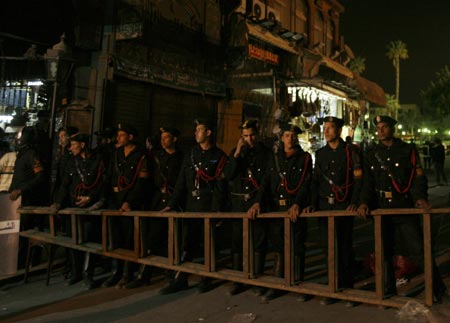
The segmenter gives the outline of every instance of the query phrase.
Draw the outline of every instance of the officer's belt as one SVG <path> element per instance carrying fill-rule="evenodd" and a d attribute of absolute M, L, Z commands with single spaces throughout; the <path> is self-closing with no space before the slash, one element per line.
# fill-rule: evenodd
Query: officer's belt
<path fill-rule="evenodd" d="M 393 192 L 391 191 L 387 191 L 379 190 L 378 189 L 379 197 L 387 199 L 392 199 L 393 197 Z"/>
<path fill-rule="evenodd" d="M 239 193 L 231 192 L 232 198 L 237 198 L 242 199 L 246 201 L 247 201 L 251 199 L 255 196 L 255 192 L 243 193 Z"/>
<path fill-rule="evenodd" d="M 280 206 L 290 206 L 294 204 L 296 204 L 294 203 L 296 202 L 291 199 L 273 199 L 275 203 L 276 204 Z"/>

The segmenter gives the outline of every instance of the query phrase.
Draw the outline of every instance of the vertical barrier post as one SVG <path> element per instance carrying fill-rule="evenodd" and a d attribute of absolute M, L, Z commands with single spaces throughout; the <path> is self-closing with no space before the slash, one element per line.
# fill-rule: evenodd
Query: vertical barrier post
<path fill-rule="evenodd" d="M 108 218 L 102 211 L 102 216 L 101 214 L 102 220 L 102 248 L 103 252 L 107 252 L 108 250 Z"/>
<path fill-rule="evenodd" d="M 211 271 L 211 219 L 209 218 L 204 218 L 204 254 L 205 270 L 209 272 Z"/>
<path fill-rule="evenodd" d="M 252 254 L 251 252 L 250 254 L 250 243 L 249 238 L 250 234 L 249 229 L 249 220 L 247 217 L 243 217 L 242 220 L 242 225 L 243 231 L 242 229 L 243 237 L 243 275 L 247 278 L 251 277 L 251 270 L 250 259 L 253 259 Z"/>
<path fill-rule="evenodd" d="M 431 236 L 431 218 L 430 214 L 423 214 L 423 224 L 424 262 L 425 286 L 425 304 L 429 306 L 433 305 L 433 258 Z"/>
<path fill-rule="evenodd" d="M 375 226 L 374 225 L 375 253 L 375 278 L 376 292 L 376 296 L 378 300 L 382 300 L 384 297 L 384 280 L 385 282 L 384 275 L 383 265 L 384 259 L 384 253 L 382 237 L 382 215 L 378 216 L 374 216 Z"/>
<path fill-rule="evenodd" d="M 133 216 L 134 228 L 134 236 L 133 234 L 134 240 L 134 256 L 137 258 L 141 257 L 140 256 L 140 241 L 139 237 L 140 233 L 140 220 L 139 216 Z"/>
<path fill-rule="evenodd" d="M 285 285 L 288 286 L 292 285 L 292 266 L 293 260 L 292 262 L 293 257 L 292 248 L 292 229 L 291 220 L 289 217 L 285 217 L 284 220 L 284 244 L 285 242 L 284 249 L 284 275 Z"/>
<path fill-rule="evenodd" d="M 337 270 L 336 248 L 335 229 L 335 216 L 328 216 L 328 283 L 329 291 L 333 293 L 336 292 L 337 286 L 337 280 L 336 278 L 338 273 Z"/>
<path fill-rule="evenodd" d="M 169 265 L 173 265 L 174 263 L 174 236 L 175 228 L 174 219 L 173 217 L 169 217 L 168 220 L 168 263 Z"/>

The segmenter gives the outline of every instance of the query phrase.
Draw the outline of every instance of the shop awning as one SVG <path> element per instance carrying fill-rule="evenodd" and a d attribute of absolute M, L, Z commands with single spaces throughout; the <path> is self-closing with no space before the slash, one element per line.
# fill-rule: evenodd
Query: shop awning
<path fill-rule="evenodd" d="M 311 78 L 316 77 L 319 73 L 320 67 L 323 66 L 330 69 L 347 78 L 352 79 L 355 77 L 352 71 L 343 65 L 335 61 L 320 53 L 311 51 L 312 50 L 305 49 L 304 66 L 304 75 Z"/>
<path fill-rule="evenodd" d="M 290 42 L 272 33 L 268 30 L 258 25 L 248 22 L 246 23 L 249 36 L 250 35 L 275 47 L 277 47 L 283 50 L 293 54 L 300 54 L 294 48 L 290 46 Z"/>
<path fill-rule="evenodd" d="M 360 76 L 355 74 L 355 84 L 358 90 L 361 92 L 365 99 L 380 106 L 386 106 L 386 96 L 384 90 L 379 85 Z"/>

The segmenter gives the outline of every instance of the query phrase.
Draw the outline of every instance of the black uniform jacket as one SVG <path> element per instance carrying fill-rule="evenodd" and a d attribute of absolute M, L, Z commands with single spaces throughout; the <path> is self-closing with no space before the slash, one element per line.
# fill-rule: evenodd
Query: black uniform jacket
<path fill-rule="evenodd" d="M 347 144 L 340 138 L 337 149 L 332 149 L 328 144 L 316 151 L 315 162 L 312 184 L 311 188 L 312 192 L 312 205 L 317 209 L 325 210 L 330 209 L 344 209 L 350 204 L 359 205 L 359 196 L 362 186 L 362 178 L 363 174 L 361 158 L 359 148 L 352 144 Z"/>
<path fill-rule="evenodd" d="M 274 211 L 282 211 L 286 210 L 293 204 L 298 204 L 300 208 L 304 208 L 309 204 L 310 198 L 310 187 L 312 176 L 312 162 L 310 154 L 302 150 L 301 146 L 297 146 L 294 153 L 291 156 L 287 157 L 282 148 L 276 153 L 272 153 L 268 166 L 268 170 L 264 178 L 262 186 L 257 195 L 257 200 L 260 204 L 266 196 L 269 196 L 269 201 L 270 205 L 269 210 Z"/>
<path fill-rule="evenodd" d="M 111 166 L 110 173 L 113 200 L 115 201 L 115 207 L 120 208 L 123 203 L 126 202 L 130 205 L 131 209 L 142 209 L 146 198 L 150 198 L 145 194 L 149 192 L 148 179 L 149 181 L 149 167 L 145 149 L 141 146 L 136 146 L 136 148 L 125 157 L 124 152 L 124 147 L 119 147 L 114 154 L 110 166 Z"/>
<path fill-rule="evenodd" d="M 172 209 L 176 210 L 185 205 L 185 211 L 194 212 L 199 212 L 224 211 L 226 206 L 227 183 L 223 173 L 223 169 L 227 160 L 227 156 L 222 150 L 215 146 L 207 150 L 201 149 L 200 145 L 195 145 L 192 149 L 186 152 L 179 176 L 171 199 L 169 205 Z"/>
<path fill-rule="evenodd" d="M 152 210 L 160 210 L 167 206 L 171 196 L 173 195 L 177 179 L 181 169 L 183 159 L 183 155 L 182 151 L 178 150 L 171 154 L 168 153 L 163 149 L 154 152 L 156 153 L 151 158 L 152 168 L 152 177 L 154 186 L 152 200 L 150 208 Z"/>
<path fill-rule="evenodd" d="M 414 207 L 415 202 L 419 199 L 427 199 L 427 192 L 428 188 L 427 179 L 421 166 L 419 155 L 414 145 L 409 144 L 395 137 L 392 147 L 388 147 L 383 144 L 378 144 L 369 151 L 364 161 L 364 182 L 361 197 L 361 202 L 369 205 L 373 208 L 403 208 Z"/>
<path fill-rule="evenodd" d="M 233 149 L 230 155 L 229 161 L 225 168 L 225 176 L 229 182 L 231 206 L 233 211 L 247 211 L 256 201 L 256 195 L 262 184 L 264 176 L 267 172 L 268 163 L 271 157 L 272 151 L 262 143 L 260 141 L 254 148 L 245 147 L 237 158 L 234 157 L 235 149 Z"/>
<path fill-rule="evenodd" d="M 56 203 L 63 205 L 64 200 L 68 199 L 70 208 L 76 206 L 77 197 L 82 196 L 88 196 L 90 199 L 89 204 L 85 206 L 87 207 L 99 201 L 100 199 L 105 198 L 105 181 L 106 171 L 100 154 L 94 154 L 88 153 L 84 159 L 79 155 L 70 158 L 65 170 L 61 185 L 56 195 Z"/>

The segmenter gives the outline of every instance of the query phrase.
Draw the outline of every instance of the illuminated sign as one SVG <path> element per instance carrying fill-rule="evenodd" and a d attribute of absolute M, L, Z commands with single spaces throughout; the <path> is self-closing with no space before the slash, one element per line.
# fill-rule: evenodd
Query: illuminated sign
<path fill-rule="evenodd" d="M 272 64 L 277 65 L 279 64 L 279 55 L 266 50 L 256 46 L 254 44 L 250 44 L 248 45 L 249 51 L 249 57 L 268 62 Z"/>

